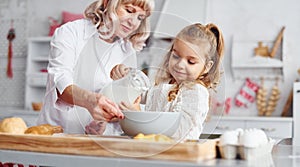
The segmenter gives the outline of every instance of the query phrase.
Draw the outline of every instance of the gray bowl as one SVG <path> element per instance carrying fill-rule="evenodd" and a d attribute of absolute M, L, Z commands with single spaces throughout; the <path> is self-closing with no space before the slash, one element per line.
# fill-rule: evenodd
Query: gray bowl
<path fill-rule="evenodd" d="M 162 134 L 170 137 L 175 133 L 179 126 L 181 115 L 181 113 L 177 112 L 161 112 L 141 111 L 123 111 L 125 118 L 126 119 L 120 120 L 120 124 L 122 129 L 126 135 L 132 136 L 136 136 L 138 133 L 149 134 Z"/>

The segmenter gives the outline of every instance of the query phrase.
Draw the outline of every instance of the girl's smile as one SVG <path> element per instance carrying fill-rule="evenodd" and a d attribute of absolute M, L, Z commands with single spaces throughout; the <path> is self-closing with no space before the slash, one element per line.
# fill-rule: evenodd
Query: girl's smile
<path fill-rule="evenodd" d="M 203 60 L 205 48 L 206 45 L 202 45 L 201 50 L 197 49 L 197 51 L 195 48 L 200 47 L 194 45 L 190 43 L 185 42 L 181 40 L 176 40 L 174 43 L 172 51 L 170 56 L 169 63 L 169 71 L 170 73 L 175 79 L 178 84 L 182 82 L 183 81 L 192 81 L 198 78 L 203 70 L 205 64 L 205 60 Z"/>

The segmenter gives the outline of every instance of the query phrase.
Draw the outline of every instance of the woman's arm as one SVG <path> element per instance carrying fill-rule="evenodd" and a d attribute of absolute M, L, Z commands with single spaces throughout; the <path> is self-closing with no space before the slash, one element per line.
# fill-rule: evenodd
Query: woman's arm
<path fill-rule="evenodd" d="M 51 43 L 51 47 L 49 63 L 48 72 L 53 78 L 53 83 L 57 92 L 58 98 L 71 105 L 77 105 L 86 108 L 91 115 L 95 120 L 103 120 L 110 121 L 113 117 L 123 118 L 123 115 L 115 104 L 108 99 L 104 96 L 81 88 L 75 85 L 74 84 L 74 67 L 77 63 L 79 55 L 83 47 L 86 43 L 82 38 L 84 30 L 83 28 L 85 24 L 86 20 L 81 20 L 74 22 L 70 22 L 62 26 L 56 30 Z"/>
<path fill-rule="evenodd" d="M 116 117 L 122 120 L 124 116 L 122 112 L 121 112 L 116 104 L 104 96 L 100 94 L 92 92 L 82 89 L 75 85 L 70 85 L 64 90 L 62 94 L 59 94 L 58 90 L 58 97 L 59 98 L 68 103 L 72 105 L 77 105 L 86 108 L 90 113 L 92 117 L 96 120 L 101 120 L 110 121 L 114 118 Z"/>

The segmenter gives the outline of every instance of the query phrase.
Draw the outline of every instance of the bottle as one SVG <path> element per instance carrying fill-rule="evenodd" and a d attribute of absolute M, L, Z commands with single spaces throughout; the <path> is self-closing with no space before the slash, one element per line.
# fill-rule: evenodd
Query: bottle
<path fill-rule="evenodd" d="M 130 69 L 127 75 L 120 79 L 114 81 L 106 85 L 100 92 L 102 94 L 109 98 L 111 100 L 118 104 L 122 102 L 133 104 L 136 99 L 144 92 L 148 90 L 150 86 L 150 81 L 148 77 L 140 70 L 138 70 L 134 68 L 130 68 Z"/>

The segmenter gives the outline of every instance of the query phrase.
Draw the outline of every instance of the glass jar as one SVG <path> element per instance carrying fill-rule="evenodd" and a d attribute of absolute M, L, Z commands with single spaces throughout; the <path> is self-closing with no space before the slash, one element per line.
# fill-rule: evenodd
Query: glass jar
<path fill-rule="evenodd" d="M 119 104 L 122 102 L 133 104 L 136 99 L 144 92 L 148 90 L 150 86 L 150 81 L 148 77 L 140 70 L 134 68 L 130 68 L 128 74 L 122 78 L 114 81 L 106 85 L 100 92 L 100 93 L 104 95 L 116 103 Z"/>

